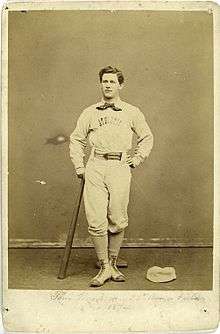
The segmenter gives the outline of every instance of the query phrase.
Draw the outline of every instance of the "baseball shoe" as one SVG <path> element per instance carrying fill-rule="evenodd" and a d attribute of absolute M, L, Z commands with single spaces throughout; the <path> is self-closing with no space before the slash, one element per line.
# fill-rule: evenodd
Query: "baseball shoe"
<path fill-rule="evenodd" d="M 91 280 L 90 285 L 90 286 L 94 287 L 98 287 L 103 285 L 106 281 L 111 279 L 112 273 L 111 275 L 111 270 L 110 266 L 108 262 L 103 260 L 100 260 L 100 264 L 101 268 L 97 275 Z"/>
<path fill-rule="evenodd" d="M 121 273 L 117 267 L 117 257 L 115 256 L 110 256 L 110 262 L 111 274 L 111 278 L 113 281 L 120 282 L 124 282 L 125 280 L 125 276 Z"/>

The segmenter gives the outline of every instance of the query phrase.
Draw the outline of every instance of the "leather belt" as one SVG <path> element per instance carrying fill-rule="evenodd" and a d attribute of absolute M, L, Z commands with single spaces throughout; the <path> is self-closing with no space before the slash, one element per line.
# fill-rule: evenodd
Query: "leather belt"
<path fill-rule="evenodd" d="M 94 152 L 94 157 L 95 157 L 105 160 L 121 160 L 122 156 L 122 152 L 112 152 L 106 153 L 102 154 L 104 153 L 99 153 L 95 151 Z"/>

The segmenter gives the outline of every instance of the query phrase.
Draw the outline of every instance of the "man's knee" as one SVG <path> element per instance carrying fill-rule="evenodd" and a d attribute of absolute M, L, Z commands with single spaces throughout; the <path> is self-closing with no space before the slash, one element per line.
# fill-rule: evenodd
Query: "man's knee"
<path fill-rule="evenodd" d="M 114 234 L 122 232 L 128 225 L 128 222 L 126 221 L 122 221 L 124 222 L 113 224 L 109 224 L 108 229 L 108 230 L 110 233 L 114 233 Z"/>

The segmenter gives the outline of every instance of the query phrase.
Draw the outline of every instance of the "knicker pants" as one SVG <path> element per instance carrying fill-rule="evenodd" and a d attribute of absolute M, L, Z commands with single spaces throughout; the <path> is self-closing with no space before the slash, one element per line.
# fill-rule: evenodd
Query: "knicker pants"
<path fill-rule="evenodd" d="M 129 199 L 131 176 L 131 171 L 129 166 L 124 159 L 122 161 L 114 160 L 102 160 L 98 158 L 92 157 L 87 164 L 85 172 L 85 179 L 84 198 L 85 210 L 88 223 L 88 230 L 91 235 L 97 236 L 106 235 L 108 230 L 112 233 L 116 233 L 122 231 L 128 224 L 128 217 L 127 210 Z"/>

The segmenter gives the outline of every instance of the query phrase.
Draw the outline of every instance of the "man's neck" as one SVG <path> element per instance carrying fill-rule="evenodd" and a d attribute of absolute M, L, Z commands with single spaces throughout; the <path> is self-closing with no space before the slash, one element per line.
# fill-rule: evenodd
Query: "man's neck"
<path fill-rule="evenodd" d="M 119 97 L 111 98 L 102 97 L 102 101 L 105 102 L 112 103 L 116 103 L 120 101 L 120 97 L 118 96 Z"/>

